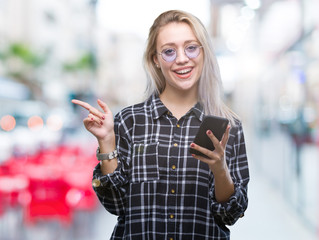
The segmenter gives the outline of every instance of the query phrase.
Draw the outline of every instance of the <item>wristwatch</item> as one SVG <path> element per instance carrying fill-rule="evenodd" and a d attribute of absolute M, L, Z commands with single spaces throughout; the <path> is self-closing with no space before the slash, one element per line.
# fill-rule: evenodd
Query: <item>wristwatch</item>
<path fill-rule="evenodd" d="M 98 147 L 96 152 L 96 156 L 99 161 L 106 160 L 111 160 L 117 157 L 118 155 L 117 151 L 116 149 L 110 153 L 102 153 L 101 155 L 100 150 L 100 148 Z"/>

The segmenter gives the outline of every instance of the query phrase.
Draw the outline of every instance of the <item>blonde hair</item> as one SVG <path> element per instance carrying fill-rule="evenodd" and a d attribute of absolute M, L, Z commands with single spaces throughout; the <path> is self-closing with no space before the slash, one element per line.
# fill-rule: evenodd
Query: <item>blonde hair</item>
<path fill-rule="evenodd" d="M 225 105 L 222 99 L 223 97 L 223 91 L 219 68 L 213 49 L 212 41 L 206 29 L 199 19 L 191 14 L 180 10 L 172 10 L 160 14 L 155 20 L 149 31 L 148 40 L 143 60 L 145 70 L 147 74 L 147 84 L 146 93 L 147 97 L 155 93 L 159 95 L 164 91 L 166 81 L 160 69 L 155 66 L 154 57 L 156 54 L 156 46 L 157 38 L 160 28 L 172 22 L 181 22 L 186 23 L 190 26 L 198 40 L 203 47 L 204 57 L 204 61 L 202 73 L 199 82 L 198 99 L 204 109 L 205 114 L 214 115 L 227 118 L 233 126 L 235 123 L 235 119 L 239 117 Z"/>

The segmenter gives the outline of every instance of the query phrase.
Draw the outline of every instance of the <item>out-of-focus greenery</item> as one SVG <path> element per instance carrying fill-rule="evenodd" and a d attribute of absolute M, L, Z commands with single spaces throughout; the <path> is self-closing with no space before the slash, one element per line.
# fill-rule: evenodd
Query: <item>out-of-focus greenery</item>
<path fill-rule="evenodd" d="M 46 62 L 49 56 L 48 51 L 42 52 L 36 50 L 27 44 L 23 42 L 14 42 L 9 44 L 6 46 L 2 46 L 0 53 L 0 62 L 3 66 L 3 72 L 1 73 L 5 77 L 7 77 L 12 80 L 23 84 L 30 89 L 32 98 L 40 97 L 42 92 L 41 83 L 37 77 L 37 72 Z"/>
<path fill-rule="evenodd" d="M 68 62 L 63 64 L 63 70 L 68 71 L 66 72 L 71 72 L 85 70 L 95 70 L 96 68 L 96 62 L 95 57 L 92 52 L 89 52 L 85 53 L 78 59 L 72 62 Z"/>
<path fill-rule="evenodd" d="M 39 80 L 39 71 L 49 63 L 48 59 L 52 56 L 49 49 L 43 51 L 43 49 L 39 50 L 23 42 L 14 42 L 0 48 L 0 65 L 2 65 L 3 72 L 0 72 L 0 74 L 14 81 L 21 83 L 30 89 L 32 98 L 37 98 L 42 96 L 42 86 L 43 82 Z M 95 55 L 89 50 L 81 52 L 78 57 L 71 61 L 61 61 L 60 66 L 62 71 L 75 73 L 84 71 L 91 72 L 96 70 L 96 62 Z"/>
<path fill-rule="evenodd" d="M 12 57 L 17 57 L 21 59 L 25 63 L 31 65 L 35 67 L 38 67 L 44 64 L 46 60 L 47 56 L 46 54 L 36 54 L 38 53 L 32 51 L 31 48 L 26 45 L 22 43 L 14 43 L 10 45 L 9 46 L 7 50 L 3 55 L 4 59 Z"/>

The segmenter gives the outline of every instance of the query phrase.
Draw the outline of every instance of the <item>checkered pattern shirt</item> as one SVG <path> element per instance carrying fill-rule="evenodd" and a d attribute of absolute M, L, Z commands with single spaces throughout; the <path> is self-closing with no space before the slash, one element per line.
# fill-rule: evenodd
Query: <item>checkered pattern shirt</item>
<path fill-rule="evenodd" d="M 200 103 L 196 105 L 184 116 L 178 120 L 172 115 L 157 96 L 153 95 L 145 102 L 124 109 L 115 116 L 115 129 L 118 154 L 118 166 L 114 173 L 102 175 L 99 164 L 95 168 L 93 175 L 93 181 L 99 181 L 99 186 L 93 187 L 102 205 L 111 213 L 119 216 L 111 239 L 158 240 L 162 239 L 173 240 L 229 239 L 230 235 L 229 229 L 224 225 L 232 225 L 242 216 L 247 207 L 247 186 L 249 179 L 248 166 L 243 131 L 240 122 L 231 128 L 226 150 L 226 159 L 231 176 L 235 186 L 235 192 L 227 202 L 221 203 L 217 202 L 214 195 L 214 177 L 207 164 L 193 158 L 189 152 L 189 147 L 195 136 L 204 116 Z"/>

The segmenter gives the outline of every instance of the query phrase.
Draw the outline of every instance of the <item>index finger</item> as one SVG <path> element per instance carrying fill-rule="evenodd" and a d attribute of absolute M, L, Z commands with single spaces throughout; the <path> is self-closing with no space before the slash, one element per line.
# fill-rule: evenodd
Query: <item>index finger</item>
<path fill-rule="evenodd" d="M 105 118 L 102 112 L 97 109 L 86 102 L 81 101 L 76 99 L 73 99 L 72 102 L 73 103 L 78 105 L 84 108 L 94 115 L 104 120 Z"/>
<path fill-rule="evenodd" d="M 72 102 L 73 103 L 78 105 L 86 109 L 92 114 L 102 119 L 104 119 L 104 117 L 103 113 L 102 113 L 97 109 L 93 107 L 89 104 L 85 102 L 79 100 L 73 99 Z"/>
<path fill-rule="evenodd" d="M 229 138 L 229 134 L 231 126 L 229 125 L 228 125 L 224 134 L 221 143 L 222 141 L 223 146 L 226 146 L 227 143 Z"/>
<path fill-rule="evenodd" d="M 76 99 L 72 99 L 72 101 L 71 102 L 80 106 L 88 110 L 89 112 L 92 107 L 91 105 L 87 103 Z"/>

